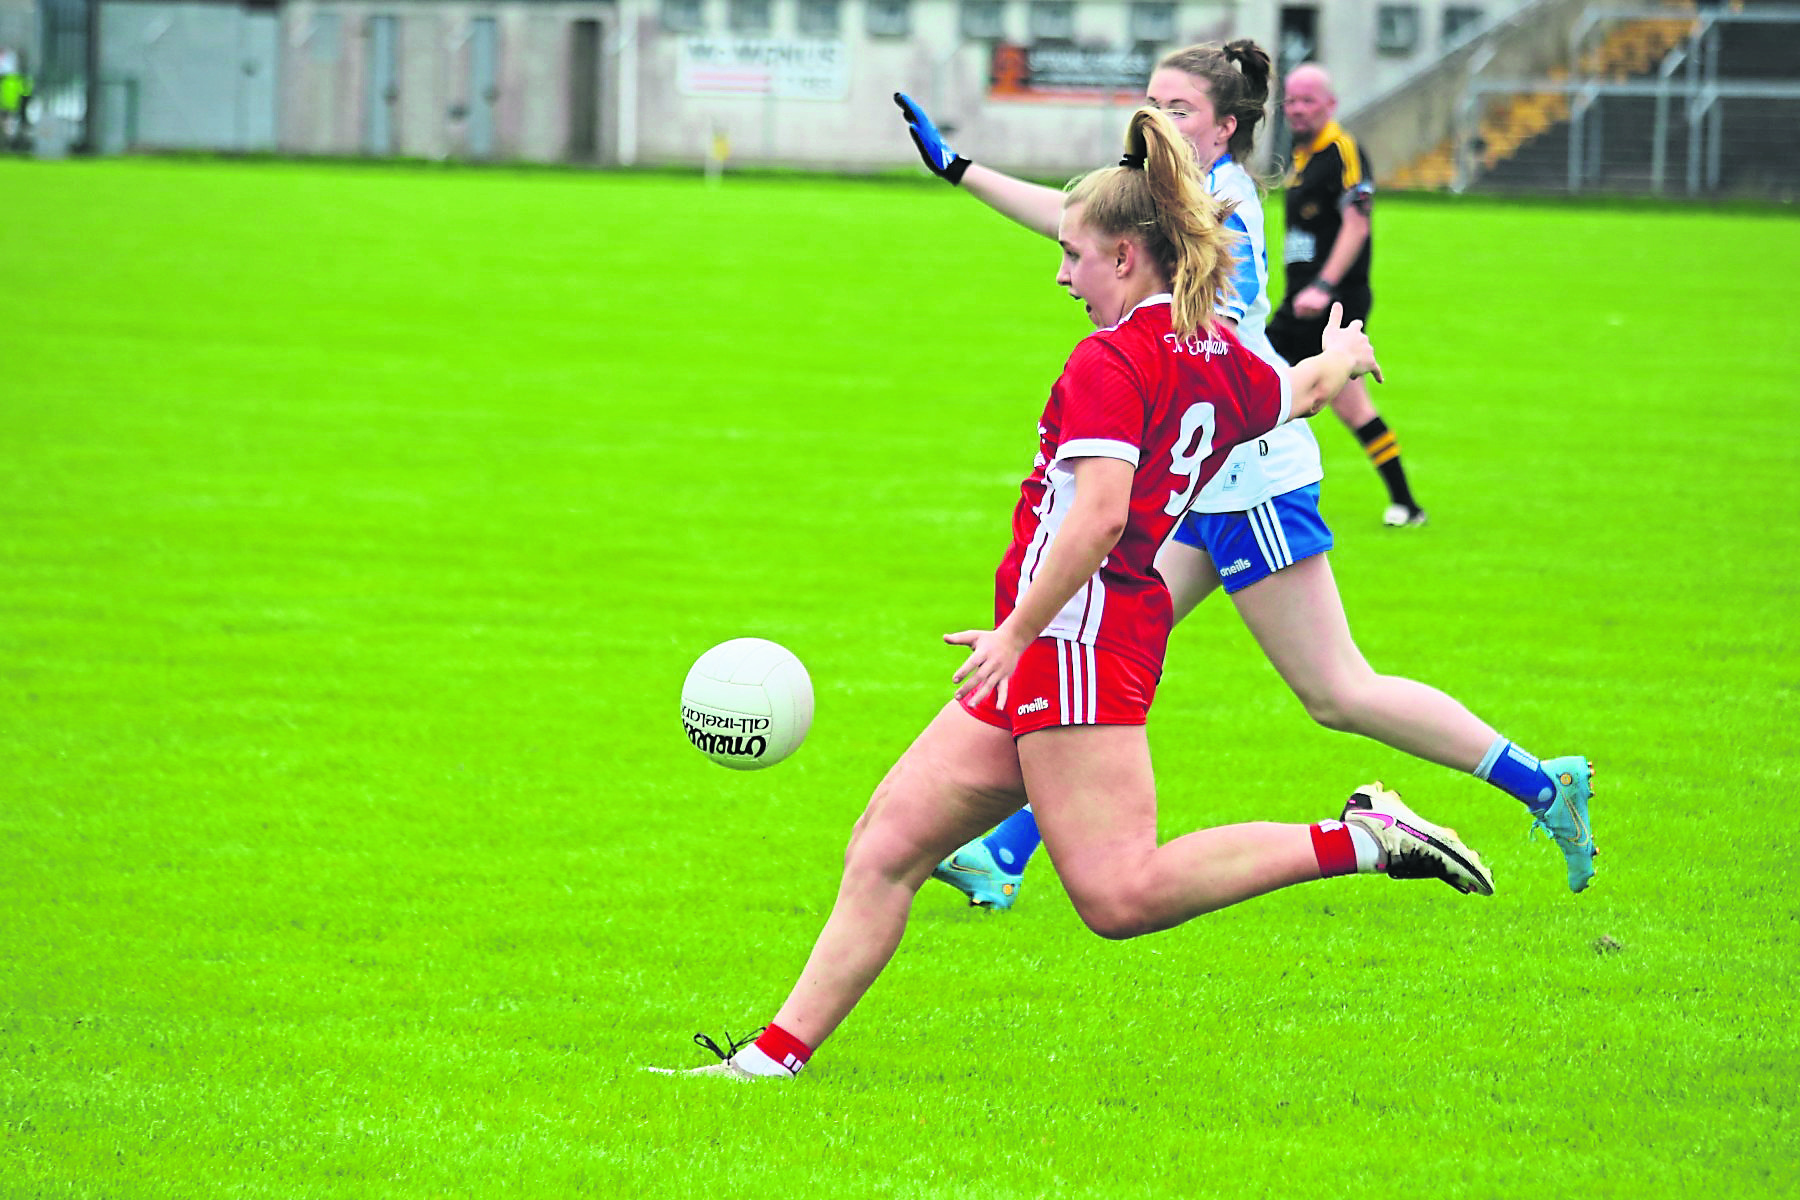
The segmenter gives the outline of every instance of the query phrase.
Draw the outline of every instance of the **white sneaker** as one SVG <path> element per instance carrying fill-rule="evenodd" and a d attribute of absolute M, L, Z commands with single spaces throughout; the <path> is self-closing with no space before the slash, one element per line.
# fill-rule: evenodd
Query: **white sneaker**
<path fill-rule="evenodd" d="M 1383 872 L 1395 879 L 1436 878 L 1465 894 L 1493 895 L 1493 879 L 1476 852 L 1464 845 L 1454 830 L 1432 824 L 1417 815 L 1401 801 L 1400 796 L 1377 781 L 1354 792 L 1343 810 L 1342 821 L 1362 828 L 1376 839 L 1384 854 Z"/>
<path fill-rule="evenodd" d="M 1400 504 L 1391 504 L 1384 510 L 1382 521 L 1385 526 L 1396 528 L 1425 525 L 1428 520 L 1427 512 L 1421 508 L 1413 508 Z"/>
<path fill-rule="evenodd" d="M 646 1072 L 668 1075 L 693 1076 L 722 1076 L 739 1081 L 744 1081 L 763 1078 L 739 1066 L 734 1060 L 737 1051 L 753 1044 L 755 1040 L 764 1030 L 759 1029 L 740 1042 L 726 1034 L 726 1047 L 722 1049 L 705 1033 L 697 1033 L 693 1039 L 695 1043 L 716 1055 L 720 1061 L 700 1067 L 684 1069 L 653 1067 L 643 1067 Z"/>

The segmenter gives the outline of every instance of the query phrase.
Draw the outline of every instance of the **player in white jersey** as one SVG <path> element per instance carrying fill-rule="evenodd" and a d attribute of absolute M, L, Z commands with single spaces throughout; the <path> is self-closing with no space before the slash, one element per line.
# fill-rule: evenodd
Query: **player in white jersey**
<path fill-rule="evenodd" d="M 1226 225 L 1239 235 L 1239 252 L 1230 293 L 1221 299 L 1220 312 L 1244 345 L 1264 361 L 1282 370 L 1289 366 L 1270 343 L 1265 329 L 1271 309 L 1260 190 L 1255 180 L 1228 150 L 1208 168 L 1205 183 L 1209 194 L 1234 206 Z M 1193 512 L 1244 512 L 1275 496 L 1323 480 L 1323 470 L 1318 443 L 1308 423 L 1291 423 L 1262 438 L 1237 446 L 1224 467 L 1193 502 Z"/>
<path fill-rule="evenodd" d="M 945 636 L 971 653 L 954 675 L 959 690 L 886 774 L 851 835 L 834 907 L 788 997 L 753 1043 L 708 1044 L 723 1060 L 693 1072 L 730 1078 L 792 1078 L 851 1012 L 897 951 L 916 894 L 944 853 L 1030 796 L 1037 802 L 1059 874 L 1084 921 L 1100 936 L 1138 937 L 1287 886 L 1353 873 L 1440 879 L 1464 894 L 1492 894 L 1492 877 L 1453 832 L 1426 823 L 1377 783 L 1357 790 L 1339 817 L 1310 825 L 1255 822 L 1203 829 L 1158 845 L 1156 788 L 1145 725 L 1172 620 L 1166 589 L 1153 566 L 1157 550 L 1230 445 L 1316 411 L 1351 378 L 1375 370 L 1374 352 L 1357 326 L 1330 325 L 1321 350 L 1284 378 L 1213 323 L 1213 311 L 1230 266 L 1232 239 L 1199 184 L 1190 149 L 1167 116 L 1145 107 L 1131 118 L 1125 163 L 1090 173 L 1070 190 L 1058 234 L 1062 255 L 1057 278 L 1099 327 L 1073 351 L 1037 423 L 1034 460 L 1013 510 L 1013 540 L 995 578 L 995 626 Z"/>
<path fill-rule="evenodd" d="M 1474 774 L 1522 802 L 1564 853 L 1570 889 L 1580 892 L 1592 877 L 1594 850 L 1587 814 L 1593 768 L 1581 755 L 1541 761 L 1515 745 L 1447 694 L 1414 680 L 1375 673 L 1354 642 L 1326 555 L 1334 540 L 1318 509 L 1322 471 L 1316 439 L 1300 422 L 1241 445 L 1196 499 L 1155 563 L 1169 588 L 1177 622 L 1217 588 L 1227 592 L 1264 653 L 1315 721 L 1333 730 L 1357 733 L 1436 764 Z M 1238 205 L 1227 224 L 1240 234 L 1240 258 L 1219 312 L 1244 344 L 1277 368 L 1286 368 L 1263 330 L 1271 307 L 1259 188 L 1245 169 L 1267 101 L 1271 67 L 1267 53 L 1246 38 L 1223 47 L 1203 44 L 1174 52 L 1161 61 L 1147 85 L 1147 103 L 1169 115 L 1195 152 L 1211 193 Z M 1025 227 L 1054 237 L 1063 193 L 974 163 L 954 152 L 914 102 L 896 95 L 927 168 Z M 1039 842 L 1029 809 L 946 859 L 936 874 L 980 904 L 1006 909 L 1016 897 L 1024 865 Z"/>

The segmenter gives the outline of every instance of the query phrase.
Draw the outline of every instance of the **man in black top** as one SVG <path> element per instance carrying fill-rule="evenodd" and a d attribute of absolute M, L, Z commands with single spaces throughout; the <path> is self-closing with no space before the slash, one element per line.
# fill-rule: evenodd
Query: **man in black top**
<path fill-rule="evenodd" d="M 1371 258 L 1370 213 L 1375 189 L 1368 162 L 1357 143 L 1334 121 L 1337 103 L 1326 72 L 1308 63 L 1288 74 L 1284 86 L 1283 110 L 1295 138 L 1294 158 L 1286 184 L 1285 298 L 1266 329 L 1274 349 L 1293 363 L 1320 353 L 1320 337 L 1332 302 L 1344 305 L 1344 320 L 1367 320 L 1373 303 L 1368 276 Z M 1398 441 L 1376 410 L 1362 380 L 1354 380 L 1331 401 L 1333 411 L 1353 431 L 1387 487 L 1391 501 L 1382 518 L 1388 526 L 1424 525 L 1427 515 L 1412 497 L 1401 462 Z"/>

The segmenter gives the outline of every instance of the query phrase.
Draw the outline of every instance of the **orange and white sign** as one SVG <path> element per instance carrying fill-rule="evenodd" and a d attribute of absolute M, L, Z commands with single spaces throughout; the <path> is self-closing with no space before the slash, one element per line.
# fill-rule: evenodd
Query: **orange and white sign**
<path fill-rule="evenodd" d="M 994 47 L 990 68 L 989 97 L 998 100 L 1103 103 L 1117 103 L 1140 98 L 1156 60 L 1150 52 L 1060 45 L 1020 45 L 1003 43 Z"/>

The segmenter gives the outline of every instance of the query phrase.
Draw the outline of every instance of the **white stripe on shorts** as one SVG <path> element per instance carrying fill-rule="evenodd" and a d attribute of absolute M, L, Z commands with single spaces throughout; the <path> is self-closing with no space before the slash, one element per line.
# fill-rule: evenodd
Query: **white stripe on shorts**
<path fill-rule="evenodd" d="M 1086 659 L 1088 684 L 1087 695 L 1087 723 L 1097 723 L 1098 705 L 1097 652 L 1093 645 L 1084 644 L 1083 653 Z"/>
<path fill-rule="evenodd" d="M 1277 571 L 1293 564 L 1294 560 L 1273 501 L 1269 500 L 1248 511 L 1246 516 L 1264 558 L 1265 564 L 1271 571 Z"/>
<path fill-rule="evenodd" d="M 1058 638 L 1055 643 L 1057 652 L 1058 678 L 1058 721 L 1066 724 L 1071 702 L 1071 673 L 1069 649 L 1069 642 Z"/>
<path fill-rule="evenodd" d="M 1090 645 L 1058 639 L 1059 695 L 1062 723 L 1066 725 L 1095 724 L 1097 715 L 1097 677 L 1095 648 Z"/>

